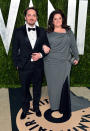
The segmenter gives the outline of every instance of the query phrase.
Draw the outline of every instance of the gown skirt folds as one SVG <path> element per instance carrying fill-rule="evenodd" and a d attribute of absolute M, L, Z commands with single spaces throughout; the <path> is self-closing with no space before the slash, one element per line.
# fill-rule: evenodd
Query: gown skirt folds
<path fill-rule="evenodd" d="M 77 47 L 75 41 L 74 35 L 73 35 L 72 31 L 68 31 L 65 33 L 57 33 L 55 32 L 47 33 L 47 35 L 51 49 L 49 54 L 44 58 L 44 68 L 47 84 L 48 88 L 48 92 L 50 104 L 52 110 L 61 110 L 62 113 L 66 111 L 67 110 L 71 111 L 70 106 L 70 102 L 69 81 L 71 66 L 71 60 L 72 56 L 71 53 L 77 60 L 78 58 L 78 52 Z M 67 108 L 69 109 L 66 109 Z"/>

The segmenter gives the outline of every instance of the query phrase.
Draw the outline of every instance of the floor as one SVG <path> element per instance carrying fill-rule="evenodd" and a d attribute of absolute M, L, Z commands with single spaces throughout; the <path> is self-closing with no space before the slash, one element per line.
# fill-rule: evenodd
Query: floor
<path fill-rule="evenodd" d="M 10 131 L 12 131 L 11 124 L 11 117 L 9 116 L 11 116 L 10 112 L 10 108 L 9 97 L 8 89 L 2 88 L 0 88 L 0 131 L 7 131 L 5 130 Z M 85 87 L 71 87 L 70 89 L 73 94 L 76 94 L 74 95 L 81 97 L 79 98 L 84 98 L 88 100 L 89 102 L 90 100 L 90 89 L 89 89 Z M 48 96 L 47 89 L 47 87 L 43 87 L 42 90 L 42 97 L 44 97 Z M 32 88 L 31 91 L 32 93 Z"/>

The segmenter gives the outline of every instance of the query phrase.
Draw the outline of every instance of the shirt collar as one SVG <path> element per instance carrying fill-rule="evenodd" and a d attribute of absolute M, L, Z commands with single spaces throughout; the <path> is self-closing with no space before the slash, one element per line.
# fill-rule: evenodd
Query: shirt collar
<path fill-rule="evenodd" d="M 28 29 L 29 28 L 36 28 L 36 25 L 32 26 L 34 27 L 30 26 L 27 22 L 26 24 L 26 28 Z"/>

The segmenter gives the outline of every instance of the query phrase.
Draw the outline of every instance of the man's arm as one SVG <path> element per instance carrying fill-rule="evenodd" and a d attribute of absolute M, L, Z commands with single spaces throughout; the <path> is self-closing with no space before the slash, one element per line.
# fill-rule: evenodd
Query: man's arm
<path fill-rule="evenodd" d="M 19 43 L 17 31 L 15 30 L 13 34 L 12 45 L 12 55 L 14 64 L 17 69 L 18 69 L 19 63 Z"/>
<path fill-rule="evenodd" d="M 43 31 L 43 35 L 42 38 L 43 36 L 42 48 L 39 53 L 33 53 L 32 56 L 33 61 L 36 61 L 40 59 L 45 57 L 49 52 L 50 50 L 50 46 L 47 38 L 46 31 Z M 43 49 L 43 47 L 44 47 L 44 48 Z"/>
<path fill-rule="evenodd" d="M 42 47 L 43 56 L 45 57 L 50 51 L 50 47 L 49 42 L 47 36 L 46 31 L 44 31 L 44 34 L 43 41 L 44 39 Z"/>

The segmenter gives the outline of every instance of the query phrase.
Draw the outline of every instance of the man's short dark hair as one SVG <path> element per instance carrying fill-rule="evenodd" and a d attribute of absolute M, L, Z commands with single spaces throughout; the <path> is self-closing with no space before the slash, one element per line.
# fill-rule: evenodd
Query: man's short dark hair
<path fill-rule="evenodd" d="M 36 8 L 34 7 L 29 7 L 25 9 L 24 12 L 24 16 L 26 16 L 27 12 L 27 11 L 31 9 L 35 11 L 38 18 L 38 12 Z"/>

